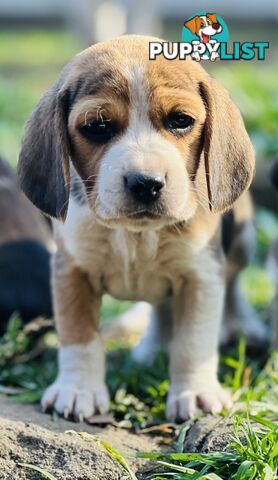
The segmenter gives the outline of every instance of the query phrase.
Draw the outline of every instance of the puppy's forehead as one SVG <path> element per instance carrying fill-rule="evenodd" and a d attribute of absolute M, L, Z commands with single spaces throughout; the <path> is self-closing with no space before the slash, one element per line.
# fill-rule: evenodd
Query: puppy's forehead
<path fill-rule="evenodd" d="M 149 41 L 162 41 L 153 37 L 133 36 L 125 36 L 96 44 L 77 55 L 69 66 L 68 82 L 71 88 L 72 100 L 78 100 L 83 97 L 99 94 L 105 90 L 117 96 L 123 97 L 125 101 L 129 102 L 131 98 L 136 92 L 140 94 L 140 90 L 151 93 L 156 89 L 162 86 L 166 86 L 170 88 L 197 91 L 198 87 L 198 81 L 205 73 L 201 67 L 190 59 L 170 61 L 161 56 L 151 62 L 149 58 Z"/>

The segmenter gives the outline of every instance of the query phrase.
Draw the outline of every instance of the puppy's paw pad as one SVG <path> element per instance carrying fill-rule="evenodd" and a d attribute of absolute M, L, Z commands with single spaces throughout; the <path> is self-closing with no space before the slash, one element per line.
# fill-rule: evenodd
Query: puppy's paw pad
<path fill-rule="evenodd" d="M 53 408 L 60 414 L 66 418 L 73 416 L 78 421 L 82 421 L 89 418 L 98 412 L 102 414 L 106 413 L 109 408 L 109 396 L 107 388 L 105 384 L 89 388 L 78 388 L 73 385 L 65 385 L 61 382 L 57 381 L 47 389 L 44 394 L 41 403 L 43 411 Z"/>
<path fill-rule="evenodd" d="M 215 414 L 220 412 L 224 409 L 228 409 L 233 405 L 229 394 L 217 384 L 213 387 L 208 388 L 207 386 L 202 389 L 195 390 L 194 388 L 174 389 L 170 389 L 168 396 L 166 414 L 168 419 L 172 421 L 179 420 L 185 420 L 195 417 L 200 409 L 207 413 L 211 413 Z"/>

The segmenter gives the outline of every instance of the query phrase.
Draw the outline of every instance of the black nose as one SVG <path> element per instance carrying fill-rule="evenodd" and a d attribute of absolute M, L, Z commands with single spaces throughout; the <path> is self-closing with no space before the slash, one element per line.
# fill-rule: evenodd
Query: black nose
<path fill-rule="evenodd" d="M 220 26 L 220 24 L 218 23 L 213 23 L 212 26 L 215 30 L 218 30 Z"/>
<path fill-rule="evenodd" d="M 158 199 L 160 195 L 162 189 L 165 185 L 165 180 L 160 177 L 152 177 L 136 173 L 130 173 L 124 177 L 124 181 L 125 185 L 128 190 L 132 195 L 135 200 L 146 204 L 151 203 Z"/>

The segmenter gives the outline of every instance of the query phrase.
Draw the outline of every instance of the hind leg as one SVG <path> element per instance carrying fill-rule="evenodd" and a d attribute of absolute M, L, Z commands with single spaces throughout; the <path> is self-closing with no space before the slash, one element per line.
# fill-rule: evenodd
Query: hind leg
<path fill-rule="evenodd" d="M 162 304 L 152 307 L 150 311 L 150 320 L 145 333 L 134 348 L 132 352 L 132 357 L 137 363 L 152 364 L 158 352 L 163 349 L 167 349 L 168 343 L 171 339 L 172 319 L 171 303 L 170 300 L 165 300 Z"/>
<path fill-rule="evenodd" d="M 245 299 L 239 285 L 239 277 L 240 273 L 251 261 L 255 248 L 255 229 L 251 218 L 238 222 L 234 222 L 233 231 L 233 240 L 230 246 L 227 258 L 226 295 L 224 318 L 220 339 L 222 344 L 227 344 L 237 339 L 241 332 L 245 334 L 248 343 L 252 344 L 263 343 L 267 341 L 267 329 L 255 310 Z"/>
<path fill-rule="evenodd" d="M 220 340 L 222 344 L 230 343 L 238 339 L 239 336 L 242 332 L 246 337 L 248 344 L 266 343 L 268 335 L 266 327 L 255 310 L 244 298 L 238 283 L 237 279 L 227 287 L 226 296 L 226 303 L 224 317 Z"/>

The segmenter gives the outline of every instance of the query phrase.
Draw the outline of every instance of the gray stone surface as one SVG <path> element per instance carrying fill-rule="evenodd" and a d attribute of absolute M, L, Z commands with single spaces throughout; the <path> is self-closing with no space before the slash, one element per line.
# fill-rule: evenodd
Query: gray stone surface
<path fill-rule="evenodd" d="M 202 418 L 195 424 L 190 429 L 185 439 L 184 448 L 184 452 L 201 452 L 205 453 L 215 451 L 223 451 L 226 446 L 231 442 L 233 430 L 233 424 L 232 419 L 228 419 L 218 416 L 209 415 Z"/>
<path fill-rule="evenodd" d="M 134 451 L 144 451 L 159 450 L 153 438 L 146 435 L 136 435 L 124 430 L 108 425 L 104 428 L 66 421 L 62 419 L 52 420 L 50 415 L 42 414 L 37 406 L 19 404 L 6 397 L 0 397 L 0 480 L 42 480 L 42 475 L 24 467 L 19 466 L 19 463 L 29 463 L 43 468 L 60 480 L 123 480 L 128 478 L 125 471 L 108 453 L 99 443 L 85 436 L 80 436 L 74 433 L 67 433 L 68 430 L 90 433 L 107 442 L 121 452 Z M 145 468 L 145 462 L 130 458 L 127 460 L 134 472 Z M 139 478 L 143 477 L 139 474 Z"/>

